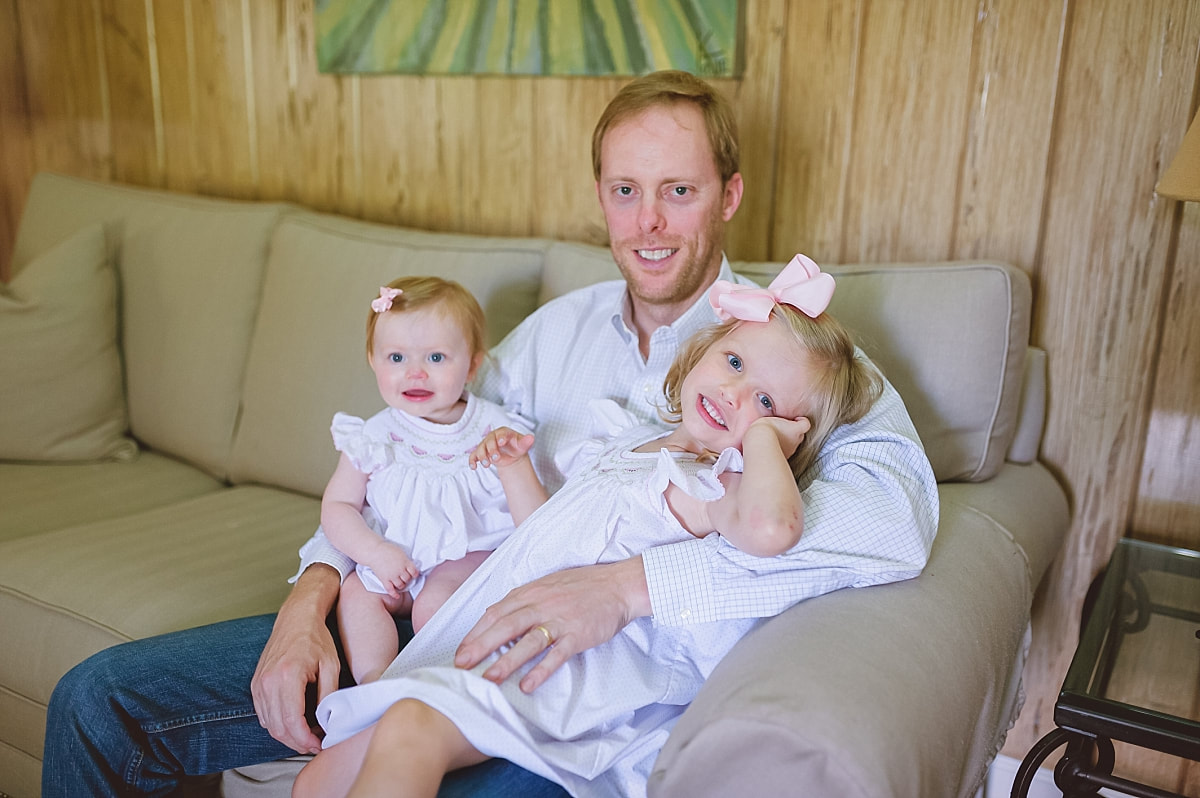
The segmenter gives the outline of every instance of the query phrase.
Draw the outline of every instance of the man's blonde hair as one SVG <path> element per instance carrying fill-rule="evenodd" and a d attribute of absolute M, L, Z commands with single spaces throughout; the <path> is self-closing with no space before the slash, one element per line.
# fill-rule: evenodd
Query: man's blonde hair
<path fill-rule="evenodd" d="M 717 169 L 723 184 L 739 171 L 739 147 L 736 120 L 731 106 L 725 97 L 704 81 L 687 72 L 675 70 L 665 70 L 639 77 L 624 86 L 607 105 L 596 125 L 592 139 L 592 155 L 594 178 L 599 181 L 601 172 L 602 143 L 609 130 L 630 118 L 650 109 L 691 103 L 700 111 L 704 120 L 707 136 Z"/>

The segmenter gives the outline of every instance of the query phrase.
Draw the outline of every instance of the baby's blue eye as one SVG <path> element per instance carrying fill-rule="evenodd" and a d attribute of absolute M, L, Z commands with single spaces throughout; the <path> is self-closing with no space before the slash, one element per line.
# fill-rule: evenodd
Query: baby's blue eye
<path fill-rule="evenodd" d="M 445 355 L 441 353 L 434 353 L 429 356 L 430 362 L 435 363 L 440 363 L 445 359 Z"/>
<path fill-rule="evenodd" d="M 403 362 L 403 355 L 397 353 L 393 353 L 388 356 L 389 360 L 394 363 L 399 363 Z"/>
<path fill-rule="evenodd" d="M 727 356 L 727 360 L 730 366 L 737 371 L 741 371 L 742 367 L 742 362 L 737 354 L 729 353 Z"/>
<path fill-rule="evenodd" d="M 774 408 L 773 402 L 769 396 L 765 395 L 760 395 L 759 398 L 760 403 L 763 408 L 770 412 L 773 412 Z"/>

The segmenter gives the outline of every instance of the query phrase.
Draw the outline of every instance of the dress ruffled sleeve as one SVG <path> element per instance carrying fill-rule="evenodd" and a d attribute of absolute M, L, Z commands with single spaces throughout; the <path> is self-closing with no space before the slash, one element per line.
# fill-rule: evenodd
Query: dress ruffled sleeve
<path fill-rule="evenodd" d="M 569 478 L 583 468 L 589 465 L 602 450 L 606 442 L 616 436 L 641 425 L 640 421 L 631 413 L 612 400 L 606 399 L 598 399 L 589 401 L 588 406 L 592 424 L 588 436 L 562 445 L 554 455 L 555 463 L 560 473 Z"/>
<path fill-rule="evenodd" d="M 366 421 L 358 417 L 339 412 L 335 414 L 331 426 L 331 432 L 336 450 L 343 453 L 360 472 L 370 474 L 386 466 L 391 461 L 387 445 L 381 441 L 371 440 L 365 432 Z"/>
<path fill-rule="evenodd" d="M 743 472 L 743 461 L 741 451 L 731 447 L 725 449 L 711 466 L 707 467 L 678 459 L 663 447 L 659 452 L 654 479 L 655 492 L 663 492 L 669 484 L 674 484 L 689 495 L 702 501 L 714 501 L 723 497 L 726 490 L 719 480 L 720 475 L 726 472 Z"/>

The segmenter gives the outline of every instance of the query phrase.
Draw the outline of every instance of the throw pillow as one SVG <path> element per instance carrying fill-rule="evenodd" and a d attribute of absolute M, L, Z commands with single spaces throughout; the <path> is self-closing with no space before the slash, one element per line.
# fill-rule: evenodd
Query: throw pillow
<path fill-rule="evenodd" d="M 117 289 L 115 272 L 108 260 L 103 227 L 97 224 L 82 229 L 25 265 L 8 285 L 0 284 L 0 459 L 28 461 L 79 461 L 134 457 L 137 445 L 125 435 L 128 426 L 117 337 Z"/>

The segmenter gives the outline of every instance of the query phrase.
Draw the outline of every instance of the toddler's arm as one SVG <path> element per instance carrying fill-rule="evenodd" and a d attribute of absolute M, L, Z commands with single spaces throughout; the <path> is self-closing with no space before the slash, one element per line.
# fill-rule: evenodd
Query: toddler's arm
<path fill-rule="evenodd" d="M 371 529 L 362 517 L 368 475 L 358 470 L 343 453 L 323 495 L 321 509 L 321 524 L 330 542 L 350 558 L 371 568 L 393 598 L 398 598 L 408 583 L 419 575 L 419 570 L 404 549 Z"/>
<path fill-rule="evenodd" d="M 709 524 L 736 547 L 753 556 L 770 557 L 784 553 L 799 541 L 804 525 L 804 508 L 798 487 L 787 460 L 803 438 L 810 426 L 807 419 L 794 420 L 776 417 L 768 417 L 756 420 L 747 431 L 742 442 L 744 473 L 721 475 L 726 489 L 725 497 L 705 504 Z"/>
<path fill-rule="evenodd" d="M 500 427 L 488 433 L 469 459 L 471 468 L 495 466 L 507 499 L 514 524 L 518 526 L 539 507 L 547 501 L 547 493 L 537 476 L 528 453 L 534 443 L 534 434 L 522 435 L 508 427 Z"/>

